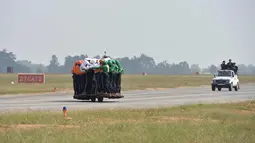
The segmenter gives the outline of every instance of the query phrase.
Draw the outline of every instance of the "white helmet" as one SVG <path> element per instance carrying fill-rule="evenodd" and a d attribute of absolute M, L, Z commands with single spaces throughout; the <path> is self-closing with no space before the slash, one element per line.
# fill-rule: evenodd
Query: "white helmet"
<path fill-rule="evenodd" d="M 84 61 L 88 61 L 90 64 L 92 59 L 90 58 L 85 58 Z"/>
<path fill-rule="evenodd" d="M 98 59 L 91 59 L 91 63 L 90 61 L 91 64 L 96 64 L 96 60 Z"/>

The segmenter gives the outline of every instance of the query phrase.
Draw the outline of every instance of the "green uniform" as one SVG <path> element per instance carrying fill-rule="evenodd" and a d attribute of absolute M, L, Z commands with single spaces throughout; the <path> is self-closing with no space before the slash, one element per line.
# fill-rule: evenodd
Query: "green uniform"
<path fill-rule="evenodd" d="M 109 78 L 109 73 L 110 69 L 108 64 L 104 61 L 103 60 L 102 66 L 96 67 L 94 67 L 94 69 L 98 69 L 102 70 L 103 74 L 102 77 L 103 75 L 102 89 L 104 93 L 110 93 L 111 89 L 110 91 Z"/>
<path fill-rule="evenodd" d="M 103 62 L 103 66 L 95 67 L 92 69 L 101 69 L 104 73 L 108 73 L 110 69 L 109 70 L 109 65 L 106 64 L 106 62 Z"/>
<path fill-rule="evenodd" d="M 115 73 L 119 73 L 119 70 L 118 72 L 119 68 L 117 64 L 116 65 L 116 60 L 112 60 L 113 68 L 113 72 Z"/>
<path fill-rule="evenodd" d="M 123 67 L 122 66 L 118 60 L 115 60 L 116 64 L 118 68 L 118 73 L 122 73 L 120 74 L 124 73 Z"/>
<path fill-rule="evenodd" d="M 122 66 L 118 60 L 115 60 L 115 63 L 117 64 L 115 64 L 117 68 L 116 69 L 117 73 L 116 71 L 116 93 L 120 93 L 121 89 L 121 73 L 122 75 L 124 71 Z"/>
<path fill-rule="evenodd" d="M 109 72 L 112 73 L 114 72 L 114 69 L 113 60 L 109 60 L 110 61 L 107 61 L 108 66 L 109 64 Z"/>

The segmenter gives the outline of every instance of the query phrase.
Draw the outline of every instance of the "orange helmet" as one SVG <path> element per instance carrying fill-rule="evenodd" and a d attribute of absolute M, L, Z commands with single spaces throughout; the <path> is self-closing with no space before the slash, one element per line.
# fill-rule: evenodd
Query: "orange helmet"
<path fill-rule="evenodd" d="M 75 63 L 75 65 L 81 65 L 83 62 L 83 60 L 77 60 Z"/>
<path fill-rule="evenodd" d="M 74 66 L 80 66 L 83 62 L 83 60 L 76 60 L 78 61 L 74 62 Z"/>
<path fill-rule="evenodd" d="M 72 68 L 72 73 L 79 74 L 77 75 L 82 74 L 84 73 L 81 71 L 80 70 L 80 66 L 83 62 L 83 60 L 77 60 L 74 64 Z"/>

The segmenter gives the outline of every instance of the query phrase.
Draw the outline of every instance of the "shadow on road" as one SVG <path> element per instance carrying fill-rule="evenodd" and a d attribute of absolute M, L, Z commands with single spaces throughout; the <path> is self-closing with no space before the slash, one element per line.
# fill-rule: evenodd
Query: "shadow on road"
<path fill-rule="evenodd" d="M 89 100 L 57 100 L 53 101 L 44 101 L 47 102 L 61 102 L 65 103 L 70 102 L 81 102 L 94 103 L 101 103 L 99 104 L 106 103 L 111 103 L 120 102 L 118 101 L 107 101 L 99 102 L 95 101 L 97 102 L 92 102 Z"/>

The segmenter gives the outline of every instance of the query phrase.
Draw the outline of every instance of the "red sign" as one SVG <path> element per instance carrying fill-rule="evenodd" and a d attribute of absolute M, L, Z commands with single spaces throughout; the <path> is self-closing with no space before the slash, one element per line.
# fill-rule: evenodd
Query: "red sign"
<path fill-rule="evenodd" d="M 18 76 L 18 83 L 45 83 L 45 74 L 35 73 L 19 73 Z"/>

